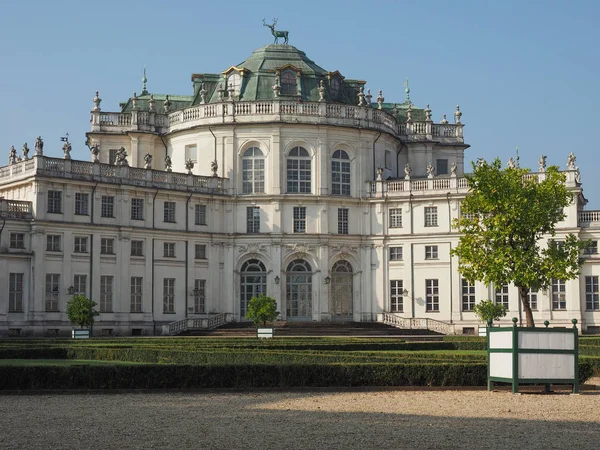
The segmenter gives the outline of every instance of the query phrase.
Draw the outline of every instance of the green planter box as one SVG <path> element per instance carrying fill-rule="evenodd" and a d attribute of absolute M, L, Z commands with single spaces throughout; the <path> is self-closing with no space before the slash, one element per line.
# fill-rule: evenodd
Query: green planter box
<path fill-rule="evenodd" d="M 578 362 L 578 331 L 575 318 L 573 328 L 537 328 L 517 327 L 514 317 L 514 327 L 488 327 L 488 389 L 492 390 L 494 382 L 504 382 L 511 383 L 513 393 L 518 392 L 518 384 L 573 384 L 573 392 L 578 392 L 579 367 Z"/>
<path fill-rule="evenodd" d="M 72 329 L 72 338 L 75 339 L 89 339 L 90 337 L 90 330 L 88 329 Z"/>

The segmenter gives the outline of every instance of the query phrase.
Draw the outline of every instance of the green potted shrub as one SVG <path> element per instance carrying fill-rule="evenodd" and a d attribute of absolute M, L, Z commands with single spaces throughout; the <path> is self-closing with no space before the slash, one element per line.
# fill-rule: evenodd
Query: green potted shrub
<path fill-rule="evenodd" d="M 97 313 L 94 309 L 97 303 L 89 299 L 85 295 L 77 294 L 72 297 L 67 303 L 66 307 L 67 317 L 70 323 L 75 324 L 80 326 L 80 330 L 72 329 L 72 338 L 89 338 L 91 335 L 91 330 L 94 323 L 94 318 Z M 84 330 L 84 326 L 89 327 Z"/>
<path fill-rule="evenodd" d="M 277 303 L 275 299 L 264 294 L 261 294 L 256 297 L 252 297 L 248 304 L 246 315 L 247 319 L 252 320 L 257 327 L 257 336 L 259 337 L 268 338 L 273 337 L 273 327 L 267 327 L 267 322 L 273 322 L 280 314 L 277 310 Z"/>
<path fill-rule="evenodd" d="M 497 304 L 490 300 L 482 300 L 472 308 L 476 316 L 489 327 L 491 327 L 494 321 L 506 316 L 507 312 L 507 308 L 503 305 Z"/>

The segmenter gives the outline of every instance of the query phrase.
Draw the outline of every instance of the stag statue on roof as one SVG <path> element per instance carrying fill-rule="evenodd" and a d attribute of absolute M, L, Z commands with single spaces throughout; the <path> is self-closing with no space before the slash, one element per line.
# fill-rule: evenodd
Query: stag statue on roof
<path fill-rule="evenodd" d="M 288 36 L 289 32 L 287 31 L 281 31 L 275 30 L 275 26 L 277 23 L 278 19 L 274 17 L 272 25 L 267 24 L 263 18 L 263 26 L 269 27 L 273 36 L 274 36 L 274 44 L 278 44 L 278 38 L 283 38 L 284 40 L 284 44 L 288 44 Z"/>

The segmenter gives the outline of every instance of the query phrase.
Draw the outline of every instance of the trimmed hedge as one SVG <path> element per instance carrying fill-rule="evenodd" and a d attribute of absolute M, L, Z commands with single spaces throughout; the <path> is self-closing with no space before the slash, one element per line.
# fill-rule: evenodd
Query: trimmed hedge
<path fill-rule="evenodd" d="M 244 388 L 287 387 L 341 387 L 364 386 L 482 386 L 487 384 L 487 366 L 483 364 L 458 364 L 446 365 L 417 364 L 411 365 L 385 364 L 339 364 L 335 365 L 280 365 L 198 366 L 176 365 L 128 366 L 73 366 L 69 367 L 49 366 L 29 367 L 8 366 L 0 367 L 0 390 L 56 389 L 154 389 L 177 388 Z"/>

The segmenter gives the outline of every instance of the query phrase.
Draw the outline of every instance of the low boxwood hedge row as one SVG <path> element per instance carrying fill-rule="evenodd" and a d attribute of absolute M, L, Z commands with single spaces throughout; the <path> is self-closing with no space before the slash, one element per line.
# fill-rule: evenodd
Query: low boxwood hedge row
<path fill-rule="evenodd" d="M 154 389 L 177 388 L 252 388 L 275 387 L 340 387 L 363 386 L 482 386 L 486 384 L 487 368 L 485 364 L 438 365 L 428 364 L 401 365 L 397 364 L 354 364 L 312 365 L 222 365 L 200 366 L 176 365 L 128 366 L 80 366 L 62 367 L 42 366 L 38 367 L 26 366 L 21 367 L 11 366 L 0 367 L 0 390 L 54 389 Z"/>
<path fill-rule="evenodd" d="M 0 366 L 0 390 L 60 389 L 139 389 L 226 388 L 322 387 L 385 386 L 485 386 L 487 382 L 487 364 L 473 364 L 320 364 L 298 365 L 222 365 L 200 366 L 177 365 L 125 366 L 72 366 L 68 367 L 50 366 Z M 581 383 L 591 375 L 591 365 L 584 361 L 580 365 Z"/>

